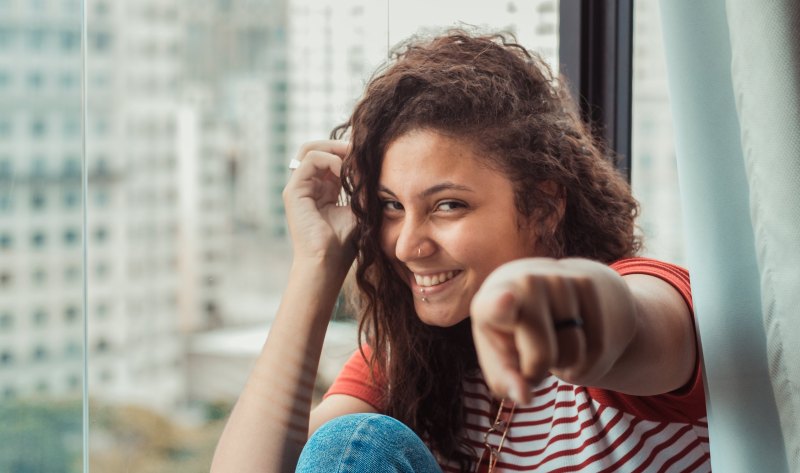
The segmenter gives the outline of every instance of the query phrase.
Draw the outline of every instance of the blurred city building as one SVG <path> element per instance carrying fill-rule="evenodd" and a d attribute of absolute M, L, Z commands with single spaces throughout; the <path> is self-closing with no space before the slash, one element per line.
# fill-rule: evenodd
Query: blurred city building
<path fill-rule="evenodd" d="M 86 235 L 82 229 L 81 41 L 79 0 L 0 0 L 0 399 L 80 396 L 82 390 L 83 310 L 83 270 L 87 272 L 89 387 L 91 397 L 168 411 L 191 400 L 231 399 L 238 393 L 277 308 L 291 258 L 281 194 L 288 172 L 285 165 L 304 141 L 327 138 L 332 128 L 345 120 L 373 71 L 386 59 L 389 48 L 410 34 L 448 26 L 485 25 L 514 32 L 521 43 L 543 55 L 554 68 L 558 65 L 558 1 L 550 0 L 488 2 L 380 2 L 364 0 L 161 0 L 88 0 L 86 158 L 88 178 Z M 650 254 L 681 262 L 682 252 L 676 187 L 661 184 L 676 179 L 657 4 L 644 0 L 636 2 L 634 78 L 634 188 L 645 209 L 641 227 L 650 240 Z M 356 347 L 353 326 L 345 323 L 330 332 L 338 359 Z M 324 363 L 322 379 L 329 380 L 338 367 Z M 88 247 L 88 266 L 82 260 L 82 237 Z"/>

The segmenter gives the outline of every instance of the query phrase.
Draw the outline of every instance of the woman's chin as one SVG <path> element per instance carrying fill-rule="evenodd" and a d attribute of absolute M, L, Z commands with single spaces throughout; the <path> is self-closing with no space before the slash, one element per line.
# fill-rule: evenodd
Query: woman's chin
<path fill-rule="evenodd" d="M 457 315 L 451 311 L 439 310 L 429 307 L 420 307 L 420 304 L 427 304 L 423 302 L 416 306 L 419 319 L 426 325 L 446 328 L 454 326 L 469 317 L 466 315 Z"/>

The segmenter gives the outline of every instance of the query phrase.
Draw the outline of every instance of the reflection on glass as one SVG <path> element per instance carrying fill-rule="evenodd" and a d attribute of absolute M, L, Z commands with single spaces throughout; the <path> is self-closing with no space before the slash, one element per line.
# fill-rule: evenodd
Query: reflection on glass
<path fill-rule="evenodd" d="M 634 39 L 632 121 L 632 184 L 634 193 L 641 205 L 642 214 L 638 222 L 645 239 L 645 255 L 681 264 L 685 262 L 680 204 L 678 195 L 677 171 L 673 141 L 672 122 L 666 79 L 666 71 L 658 3 L 654 0 L 637 0 L 634 10 Z"/>
<path fill-rule="evenodd" d="M 303 141 L 326 138 L 333 127 L 345 120 L 369 76 L 386 57 L 388 46 L 415 32 L 466 23 L 513 31 L 522 42 L 556 63 L 558 0 L 443 3 L 421 19 L 418 6 L 407 2 L 355 0 L 175 0 L 85 1 L 88 18 L 87 68 L 81 71 L 80 1 L 0 0 L 0 399 L 0 471 L 38 472 L 81 471 L 81 366 L 83 346 L 89 351 L 90 466 L 93 471 L 190 472 L 207 470 L 221 426 L 268 331 L 291 261 L 281 193 L 289 172 L 285 166 Z M 342 303 L 334 316 L 318 380 L 321 394 L 355 346 L 354 324 Z M 87 85 L 86 168 L 82 170 L 80 87 L 84 71 Z M 88 340 L 82 340 L 82 271 L 88 278 Z M 88 173 L 87 236 L 81 228 L 81 172 Z M 83 268 L 81 245 L 88 245 L 88 266 Z"/>
<path fill-rule="evenodd" d="M 81 240 L 81 213 L 76 211 L 65 212 L 61 196 L 68 196 L 73 208 L 80 209 L 81 104 L 79 79 L 81 72 L 80 41 L 80 9 L 66 9 L 58 2 L 30 2 L 22 0 L 1 0 L 0 5 L 0 471 L 40 473 L 82 471 L 81 456 L 82 420 L 81 402 L 82 344 L 81 310 L 82 287 L 60 277 L 64 269 L 74 264 L 75 278 L 80 280 Z M 59 316 L 68 303 L 74 322 L 69 323 Z M 66 156 L 76 156 L 70 172 L 65 172 Z M 64 352 L 68 339 L 73 343 L 70 354 Z M 69 48 L 64 48 L 60 40 L 69 37 Z M 66 84 L 61 80 L 65 75 L 76 79 Z"/>

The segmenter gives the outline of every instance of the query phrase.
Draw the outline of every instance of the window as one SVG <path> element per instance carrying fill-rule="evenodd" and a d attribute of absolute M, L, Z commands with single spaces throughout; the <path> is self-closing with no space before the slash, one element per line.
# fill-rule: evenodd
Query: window
<path fill-rule="evenodd" d="M 13 178 L 13 165 L 10 157 L 4 156 L 0 158 L 0 180 L 9 180 Z"/>
<path fill-rule="evenodd" d="M 73 228 L 64 229 L 63 238 L 65 245 L 69 246 L 73 246 L 79 243 L 80 238 L 79 231 Z"/>
<path fill-rule="evenodd" d="M 44 49 L 47 35 L 47 33 L 45 30 L 38 28 L 34 28 L 29 31 L 27 35 L 28 37 L 28 48 L 35 51 Z"/>
<path fill-rule="evenodd" d="M 0 249 L 4 250 L 11 249 L 13 245 L 13 235 L 9 232 L 0 232 Z"/>
<path fill-rule="evenodd" d="M 77 307 L 73 305 L 70 305 L 64 308 L 64 318 L 67 323 L 72 323 L 76 322 L 78 318 L 79 312 Z"/>
<path fill-rule="evenodd" d="M 10 287 L 14 281 L 13 274 L 8 270 L 0 270 L 0 288 L 6 287 Z"/>
<path fill-rule="evenodd" d="M 60 36 L 61 48 L 66 52 L 74 52 L 80 49 L 80 33 L 77 31 L 63 31 Z"/>
<path fill-rule="evenodd" d="M 0 116 L 0 137 L 8 137 L 12 134 L 13 128 L 12 120 L 8 117 Z"/>
<path fill-rule="evenodd" d="M 14 318 L 11 312 L 7 311 L 2 311 L 4 312 L 0 312 L 0 330 L 4 331 L 13 328 L 14 324 Z"/>
<path fill-rule="evenodd" d="M 42 345 L 39 345 L 34 348 L 33 355 L 32 357 L 34 361 L 40 362 L 46 360 L 48 356 L 48 352 L 46 348 Z"/>
<path fill-rule="evenodd" d="M 44 285 L 47 279 L 47 271 L 43 268 L 37 268 L 31 273 L 31 278 L 34 285 L 39 286 Z"/>
<path fill-rule="evenodd" d="M 43 210 L 46 205 L 46 194 L 44 190 L 40 189 L 35 189 L 37 190 L 32 191 L 31 198 L 31 206 L 33 210 L 39 211 Z"/>
<path fill-rule="evenodd" d="M 30 71 L 27 76 L 27 83 L 29 88 L 34 92 L 39 90 L 43 88 L 45 78 L 41 71 Z"/>
<path fill-rule="evenodd" d="M 30 131 L 32 136 L 37 139 L 42 137 L 46 133 L 47 129 L 46 119 L 40 116 L 32 118 L 30 125 Z"/>
<path fill-rule="evenodd" d="M 637 0 L 634 16 L 632 115 L 632 186 L 634 194 L 641 206 L 641 215 L 638 222 L 644 237 L 646 255 L 684 265 L 683 232 L 677 181 L 677 167 L 672 136 L 672 121 L 666 79 L 666 70 L 658 5 L 655 0 Z"/>
<path fill-rule="evenodd" d="M 13 364 L 14 360 L 14 355 L 11 351 L 7 350 L 3 350 L 0 354 L 0 365 L 9 365 Z"/>
<path fill-rule="evenodd" d="M 32 318 L 34 326 L 40 327 L 46 325 L 48 319 L 48 315 L 47 311 L 43 308 L 39 308 L 34 311 Z"/>
<path fill-rule="evenodd" d="M 63 204 L 66 209 L 75 209 L 80 207 L 81 194 L 79 188 L 68 188 L 63 191 Z"/>
<path fill-rule="evenodd" d="M 70 359 L 80 358 L 82 355 L 82 347 L 81 349 L 82 344 L 77 341 L 73 340 L 66 343 L 64 350 L 64 353 L 67 358 Z"/>
<path fill-rule="evenodd" d="M 11 85 L 12 81 L 12 77 L 10 72 L 5 70 L 0 70 L 0 89 L 7 88 Z"/>
<path fill-rule="evenodd" d="M 45 232 L 40 230 L 32 232 L 31 239 L 31 243 L 33 248 L 38 249 L 42 248 L 45 246 L 47 238 Z"/>

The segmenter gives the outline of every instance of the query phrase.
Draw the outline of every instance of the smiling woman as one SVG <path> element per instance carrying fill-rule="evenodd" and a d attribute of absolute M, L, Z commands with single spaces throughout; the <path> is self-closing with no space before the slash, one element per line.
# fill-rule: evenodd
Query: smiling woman
<path fill-rule="evenodd" d="M 628 186 L 576 114 L 573 100 L 542 60 L 508 38 L 455 31 L 430 39 L 408 41 L 370 82 L 348 122 L 333 132 L 337 140 L 312 142 L 301 148 L 283 196 L 295 255 L 285 294 L 264 348 L 219 442 L 213 471 L 339 471 L 346 464 L 353 471 L 582 471 L 709 470 L 705 410 L 686 270 L 669 264 L 635 257 L 640 245 L 633 232 L 637 206 Z M 355 353 L 317 408 L 310 412 L 310 394 L 327 323 L 343 279 L 354 262 L 356 286 L 352 295 L 360 316 L 361 350 Z M 349 198 L 346 206 L 339 199 L 341 186 Z"/>

